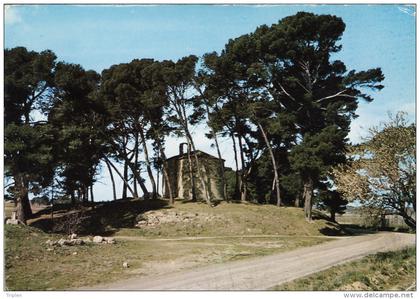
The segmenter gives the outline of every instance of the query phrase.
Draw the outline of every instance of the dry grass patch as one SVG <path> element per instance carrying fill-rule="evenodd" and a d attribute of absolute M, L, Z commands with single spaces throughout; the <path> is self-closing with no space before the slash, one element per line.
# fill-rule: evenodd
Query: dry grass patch
<path fill-rule="evenodd" d="M 142 239 L 122 240 L 118 239 L 116 244 L 90 244 L 79 246 L 58 247 L 51 251 L 47 250 L 46 240 L 50 239 L 54 240 L 63 237 L 59 235 L 51 235 L 30 227 L 5 225 L 6 241 L 5 252 L 6 266 L 5 273 L 7 290 L 63 290 L 104 283 L 140 275 L 152 275 L 171 272 L 195 267 L 270 254 L 290 250 L 298 247 L 314 245 L 329 240 L 324 238 L 303 237 L 241 238 L 218 238 L 191 240 L 185 239 L 166 241 L 159 239 Z M 129 264 L 128 270 L 122 266 L 126 260 Z"/>
<path fill-rule="evenodd" d="M 296 290 L 307 291 L 329 291 L 333 290 L 350 291 L 404 291 L 409 289 L 413 292 L 415 287 L 416 277 L 416 251 L 414 246 L 400 251 L 380 253 L 368 256 L 363 259 L 343 264 L 315 274 L 283 284 L 274 288 L 276 290 L 283 290 L 292 291 Z"/>
<path fill-rule="evenodd" d="M 278 207 L 271 205 L 264 205 L 237 203 L 227 203 L 223 202 L 215 207 L 210 207 L 202 203 L 188 203 L 176 202 L 173 207 L 167 207 L 167 211 L 172 214 L 177 212 L 182 215 L 184 213 L 200 215 L 192 221 L 163 222 L 157 225 L 147 226 L 146 225 L 130 229 L 124 228 L 118 231 L 115 235 L 126 236 L 179 237 L 184 236 L 227 236 L 250 235 L 280 235 L 303 236 L 318 236 L 343 234 L 339 226 L 324 219 L 315 219 L 313 223 L 305 222 L 303 210 L 301 208 L 287 207 Z M 161 209 L 158 213 L 162 213 Z"/>

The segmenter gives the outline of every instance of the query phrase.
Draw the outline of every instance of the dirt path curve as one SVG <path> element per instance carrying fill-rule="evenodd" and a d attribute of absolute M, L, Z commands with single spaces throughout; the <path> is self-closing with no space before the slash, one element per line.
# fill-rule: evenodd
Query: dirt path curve
<path fill-rule="evenodd" d="M 408 246 L 415 245 L 415 234 L 383 232 L 381 233 L 345 238 L 309 247 L 302 248 L 287 252 L 273 255 L 202 267 L 200 268 L 161 275 L 134 278 L 105 285 L 100 285 L 84 289 L 97 290 L 265 290 L 279 284 L 323 270 L 335 265 L 362 257 L 375 252 L 395 250 Z"/>
<path fill-rule="evenodd" d="M 233 235 L 227 236 L 222 235 L 220 236 L 211 236 L 189 237 L 163 238 L 144 237 L 138 236 L 115 236 L 114 238 L 118 240 L 137 241 L 189 241 L 200 240 L 223 239 L 239 239 L 256 238 L 254 239 L 263 238 L 296 238 L 296 235 L 280 235 L 239 235 L 231 236 Z M 297 236 L 300 237 L 311 238 L 332 239 L 336 239 L 351 238 L 348 236 L 318 236 L 302 235 Z"/>

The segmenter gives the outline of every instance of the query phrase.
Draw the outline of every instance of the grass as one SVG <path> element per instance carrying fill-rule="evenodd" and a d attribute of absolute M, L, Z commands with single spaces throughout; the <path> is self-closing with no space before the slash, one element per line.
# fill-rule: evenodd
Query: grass
<path fill-rule="evenodd" d="M 242 203 L 229 203 L 223 202 L 212 208 L 203 203 L 184 202 L 176 202 L 174 206 L 169 206 L 166 201 L 161 200 L 155 201 L 125 200 L 121 201 L 97 203 L 93 209 L 91 205 L 83 207 L 79 207 L 77 211 L 84 220 L 77 227 L 78 232 L 84 234 L 109 234 L 154 237 L 216 236 L 239 235 L 286 235 L 309 236 L 339 235 L 344 233 L 338 225 L 327 220 L 323 217 L 316 217 L 312 224 L 304 220 L 303 209 L 291 207 L 277 207 L 273 205 L 262 205 Z M 173 211 L 197 213 L 201 216 L 218 216 L 213 220 L 196 219 L 193 223 L 163 223 L 156 227 L 134 228 L 138 215 L 151 210 Z M 70 206 L 62 205 L 56 205 L 54 209 L 54 221 L 51 223 L 51 212 L 50 207 L 36 211 L 34 218 L 27 222 L 32 226 L 37 227 L 45 231 L 67 233 L 69 229 L 61 223 L 70 222 L 73 214 L 68 213 Z M 6 210 L 10 211 L 11 207 L 6 206 Z"/>
<path fill-rule="evenodd" d="M 166 208 L 182 212 L 197 213 L 212 216 L 218 216 L 215 220 L 210 222 L 202 221 L 197 221 L 193 223 L 162 223 L 158 227 L 130 228 L 124 228 L 117 231 L 116 235 L 123 235 L 153 237 L 176 237 L 199 236 L 230 236 L 253 235 L 278 235 L 301 236 L 315 236 L 336 235 L 343 234 L 339 226 L 324 219 L 316 219 L 313 223 L 309 223 L 304 220 L 304 214 L 302 209 L 290 207 L 278 207 L 271 205 L 242 204 L 234 203 L 222 203 L 212 208 L 202 203 L 184 203 L 178 202 L 172 207 Z"/>
<path fill-rule="evenodd" d="M 78 208 L 83 211 L 84 222 L 80 229 L 81 234 L 91 234 L 112 235 L 117 238 L 117 244 L 91 244 L 80 246 L 54 248 L 50 251 L 45 243 L 48 239 L 56 240 L 65 236 L 64 232 L 54 233 L 52 229 L 58 227 L 74 214 L 69 213 L 66 205 L 56 205 L 54 213 L 54 223 L 51 222 L 49 209 L 37 211 L 34 218 L 29 221 L 30 227 L 5 225 L 5 273 L 7 290 L 63 290 L 104 283 L 139 275 L 148 275 L 157 274 L 211 264 L 271 254 L 317 244 L 331 239 L 322 237 L 326 234 L 338 234 L 342 233 L 338 226 L 323 219 L 318 219 L 311 223 L 305 222 L 302 209 L 250 204 L 222 203 L 213 208 L 201 203 L 184 203 L 178 202 L 173 206 L 169 206 L 163 201 L 148 202 L 133 200 L 97 204 L 94 209 L 90 207 Z M 134 228 L 137 216 L 149 210 L 174 211 L 193 213 L 199 213 L 200 217 L 191 222 L 162 223 L 154 227 Z M 205 221 L 206 216 L 217 215 L 212 221 Z M 130 266 L 127 270 L 122 265 L 126 260 Z"/>
<path fill-rule="evenodd" d="M 60 247 L 48 252 L 45 241 L 49 239 L 54 240 L 59 239 L 62 235 L 47 234 L 36 228 L 20 226 L 5 225 L 5 276 L 7 290 L 13 291 L 36 290 L 63 290 L 104 283 L 140 275 L 150 275 L 185 269 L 208 264 L 212 264 L 275 253 L 293 249 L 297 247 L 315 245 L 328 239 L 308 237 L 272 237 L 250 238 L 244 237 L 235 239 L 231 238 L 222 238 L 191 240 L 180 240 L 166 241 L 157 239 L 131 240 L 118 240 L 116 244 L 91 244 L 80 246 Z M 126 260 L 130 266 L 127 270 L 121 266 Z"/>
<path fill-rule="evenodd" d="M 368 256 L 363 259 L 343 264 L 315 274 L 283 284 L 274 288 L 274 290 L 282 290 L 293 291 L 297 290 L 312 291 L 330 291 L 334 290 L 351 291 L 404 291 L 408 289 L 414 291 L 413 287 L 416 281 L 416 251 L 414 246 L 400 251 L 380 253 Z"/>

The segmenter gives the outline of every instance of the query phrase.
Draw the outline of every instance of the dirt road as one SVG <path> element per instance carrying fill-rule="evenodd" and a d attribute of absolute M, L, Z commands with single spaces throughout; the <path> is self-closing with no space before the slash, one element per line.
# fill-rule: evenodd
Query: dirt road
<path fill-rule="evenodd" d="M 139 277 L 104 285 L 100 285 L 84 289 L 97 290 L 265 290 L 282 283 L 320 271 L 341 263 L 359 258 L 375 252 L 395 250 L 408 246 L 415 245 L 415 234 L 383 232 L 381 233 L 350 237 L 328 242 L 315 246 L 302 248 L 284 253 L 203 267 L 195 269 L 155 276 Z"/>

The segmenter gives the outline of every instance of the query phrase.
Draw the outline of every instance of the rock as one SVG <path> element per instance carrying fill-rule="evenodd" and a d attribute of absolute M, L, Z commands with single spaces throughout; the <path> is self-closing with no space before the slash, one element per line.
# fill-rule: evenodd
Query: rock
<path fill-rule="evenodd" d="M 103 241 L 103 237 L 99 236 L 94 236 L 92 241 L 95 243 L 102 243 Z"/>
<path fill-rule="evenodd" d="M 61 239 L 57 241 L 57 244 L 61 246 L 67 245 L 66 244 L 67 242 L 68 241 L 62 238 Z"/>
<path fill-rule="evenodd" d="M 92 241 L 92 237 L 87 237 L 83 239 L 84 243 L 91 243 Z"/>
<path fill-rule="evenodd" d="M 116 243 L 114 238 L 110 237 L 105 237 L 104 240 L 107 244 L 115 244 Z"/>
<path fill-rule="evenodd" d="M 128 262 L 124 262 L 123 264 L 123 268 L 129 268 L 129 266 Z"/>
<path fill-rule="evenodd" d="M 73 233 L 70 235 L 70 239 L 72 240 L 77 238 L 77 234 Z"/>
<path fill-rule="evenodd" d="M 77 239 L 66 240 L 68 239 L 61 238 L 61 239 L 57 241 L 48 240 L 44 243 L 49 246 L 69 246 L 82 245 L 86 242 L 85 241 L 79 238 L 80 239 L 75 238 Z"/>
<path fill-rule="evenodd" d="M 16 219 L 7 219 L 6 222 L 6 224 L 15 225 L 19 224 L 19 221 Z"/>
<path fill-rule="evenodd" d="M 77 252 L 73 252 L 72 255 L 77 255 L 79 253 Z"/>
<path fill-rule="evenodd" d="M 73 239 L 71 240 L 70 241 L 71 245 L 83 245 L 84 243 L 85 242 L 81 239 Z"/>

